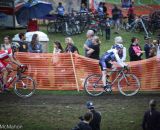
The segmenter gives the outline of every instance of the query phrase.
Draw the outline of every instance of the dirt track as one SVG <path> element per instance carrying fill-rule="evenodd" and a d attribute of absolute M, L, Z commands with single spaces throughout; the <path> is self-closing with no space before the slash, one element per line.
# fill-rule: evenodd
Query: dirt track
<path fill-rule="evenodd" d="M 22 105 L 23 104 L 27 105 L 35 104 L 33 105 L 44 104 L 59 104 L 63 105 L 72 104 L 80 104 L 84 105 L 85 102 L 89 100 L 95 102 L 95 104 L 101 102 L 105 104 L 106 103 L 121 102 L 127 100 L 134 101 L 135 99 L 138 100 L 143 100 L 144 103 L 146 100 L 146 103 L 151 99 L 153 98 L 159 101 L 160 101 L 160 93 L 144 94 L 140 94 L 140 93 L 134 96 L 130 97 L 126 97 L 120 94 L 106 94 L 106 93 L 101 96 L 97 97 L 92 97 L 85 94 L 83 95 L 70 95 L 64 94 L 66 95 L 56 94 L 44 94 L 40 95 L 36 94 L 29 98 L 25 99 L 23 99 L 18 97 L 13 93 L 14 94 L 11 93 L 7 94 L 0 94 L 0 104 L 18 104 Z"/>
<path fill-rule="evenodd" d="M 103 117 L 102 124 L 102 130 L 115 130 L 119 129 L 124 128 L 123 130 L 142 130 L 140 125 L 144 111 L 148 108 L 148 100 L 155 98 L 158 102 L 158 108 L 160 105 L 160 94 L 140 94 L 140 93 L 135 96 L 131 97 L 126 97 L 119 94 L 105 94 L 99 97 L 91 97 L 84 94 L 69 95 L 65 94 L 66 95 L 56 94 L 38 94 L 38 93 L 30 98 L 26 99 L 22 99 L 18 97 L 14 94 L 0 94 L 0 124 L 19 124 L 23 126 L 23 130 L 69 130 L 79 121 L 78 117 L 83 114 L 86 110 L 85 103 L 89 100 L 94 102 L 96 108 L 101 112 Z M 131 126 L 130 122 L 134 122 Z M 107 126 L 106 124 L 107 121 Z"/>

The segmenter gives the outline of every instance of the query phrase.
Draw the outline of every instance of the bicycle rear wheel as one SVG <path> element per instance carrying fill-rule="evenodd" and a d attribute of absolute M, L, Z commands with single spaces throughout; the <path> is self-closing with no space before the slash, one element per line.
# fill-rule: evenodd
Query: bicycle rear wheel
<path fill-rule="evenodd" d="M 97 96 L 101 95 L 104 91 L 103 84 L 101 79 L 101 75 L 95 74 L 91 75 L 89 75 L 85 80 L 84 84 L 84 88 L 87 93 L 92 96 Z"/>
<path fill-rule="evenodd" d="M 24 77 L 20 77 L 22 78 L 16 80 L 14 84 L 14 91 L 19 97 L 26 98 L 32 96 L 34 94 L 36 87 L 35 81 L 30 77 L 28 76 Z"/>
<path fill-rule="evenodd" d="M 134 95 L 139 91 L 140 87 L 140 82 L 138 78 L 133 74 L 125 74 L 125 77 L 123 76 L 119 79 L 118 84 L 118 88 L 121 94 L 125 95 L 126 96 L 133 96 Z"/>

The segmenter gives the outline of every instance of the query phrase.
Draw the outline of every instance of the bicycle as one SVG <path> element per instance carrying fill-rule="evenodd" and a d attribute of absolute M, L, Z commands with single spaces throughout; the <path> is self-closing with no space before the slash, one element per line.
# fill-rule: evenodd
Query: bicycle
<path fill-rule="evenodd" d="M 144 30 L 145 34 L 145 36 L 149 38 L 152 33 L 148 31 L 148 26 L 147 17 L 145 16 L 138 16 L 140 17 L 137 16 L 133 22 L 129 24 L 130 23 L 126 23 L 125 22 L 124 27 L 126 31 L 135 32 L 139 32 Z"/>
<path fill-rule="evenodd" d="M 130 71 L 123 68 L 119 70 L 108 70 L 109 73 L 111 73 L 110 77 L 114 74 L 116 74 L 116 76 L 114 80 L 110 81 L 109 82 L 108 77 L 106 82 L 111 88 L 117 81 L 118 87 L 118 88 L 121 94 L 125 96 L 131 96 L 136 95 L 140 88 L 140 82 L 139 80 L 134 74 L 128 73 Z M 87 93 L 88 94 L 92 96 L 98 96 L 105 92 L 102 81 L 102 75 L 100 74 L 91 74 L 93 75 L 89 75 L 85 80 L 84 84 L 84 88 Z"/>
<path fill-rule="evenodd" d="M 8 87 L 12 85 L 13 84 L 15 94 L 20 97 L 25 98 L 27 98 L 31 96 L 35 93 L 36 85 L 35 81 L 29 76 L 23 75 L 23 74 L 28 68 L 28 67 L 24 65 L 23 67 L 16 67 L 18 68 L 14 70 L 14 69 L 9 70 L 9 72 L 11 76 L 7 78 L 9 79 L 7 81 Z M 0 74 L 0 87 L 2 90 L 3 92 L 3 77 L 1 72 Z M 16 73 L 12 73 L 15 71 L 16 71 Z"/>

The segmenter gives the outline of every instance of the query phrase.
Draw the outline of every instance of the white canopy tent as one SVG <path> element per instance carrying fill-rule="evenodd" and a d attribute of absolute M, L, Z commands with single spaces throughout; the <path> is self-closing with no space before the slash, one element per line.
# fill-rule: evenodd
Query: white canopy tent
<path fill-rule="evenodd" d="M 44 33 L 40 31 L 35 31 L 33 32 L 28 32 L 25 34 L 26 38 L 27 43 L 28 42 L 31 42 L 33 34 L 38 34 L 39 38 L 39 41 L 41 45 L 42 43 L 43 52 L 48 52 L 48 45 L 49 39 L 47 35 L 47 34 Z M 12 41 L 20 41 L 19 36 L 19 34 L 17 34 L 13 37 Z"/>

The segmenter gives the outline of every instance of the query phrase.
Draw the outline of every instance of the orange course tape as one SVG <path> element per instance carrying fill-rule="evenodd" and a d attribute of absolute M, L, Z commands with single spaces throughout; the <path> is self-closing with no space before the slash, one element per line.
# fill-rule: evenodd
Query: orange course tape
<path fill-rule="evenodd" d="M 83 90 L 83 84 L 86 77 L 91 74 L 96 74 L 94 73 L 101 74 L 100 69 L 97 60 L 91 59 L 77 54 L 73 54 L 73 58 L 69 53 L 51 54 L 53 53 L 22 53 L 18 52 L 16 56 L 18 60 L 22 63 L 28 65 L 28 70 L 26 74 L 32 77 L 36 81 L 37 85 L 37 89 L 56 90 L 77 90 L 77 85 L 75 77 L 76 78 L 77 78 L 79 90 Z M 160 57 L 155 57 L 148 59 L 139 61 L 129 62 L 128 63 L 131 69 L 131 73 L 135 74 L 140 80 L 141 84 L 141 90 L 160 90 Z M 74 73 L 73 67 L 73 61 L 74 63 L 75 71 Z M 116 91 L 118 86 L 114 86 Z"/>

